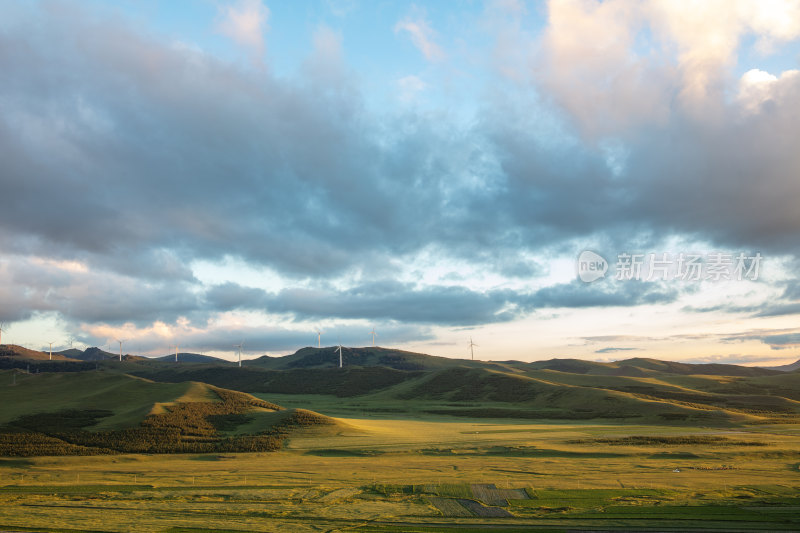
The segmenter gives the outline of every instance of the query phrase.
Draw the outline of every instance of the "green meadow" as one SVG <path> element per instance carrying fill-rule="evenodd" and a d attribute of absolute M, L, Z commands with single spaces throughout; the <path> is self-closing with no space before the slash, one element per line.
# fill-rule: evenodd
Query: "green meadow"
<path fill-rule="evenodd" d="M 0 459 L 0 526 L 7 529 L 42 531 L 446 531 L 491 527 L 523 531 L 532 527 L 555 531 L 598 528 L 617 530 L 644 529 L 686 531 L 697 529 L 792 531 L 800 530 L 800 435 L 796 427 L 776 426 L 699 431 L 681 427 L 608 424 L 469 422 L 439 418 L 392 419 L 382 418 L 337 418 L 335 427 L 304 429 L 286 441 L 281 451 L 264 453 L 150 455 L 130 454 L 83 457 L 30 457 Z M 619 440 L 633 435 L 641 438 L 632 444 Z M 664 437 L 673 437 L 672 443 L 657 442 Z"/>
<path fill-rule="evenodd" d="M 147 532 L 302 531 L 800 531 L 800 434 L 797 374 L 722 368 L 715 374 L 692 374 L 693 368 L 650 368 L 655 362 L 642 359 L 634 369 L 608 365 L 578 367 L 576 362 L 555 361 L 537 369 L 521 364 L 451 364 L 435 360 L 432 368 L 404 370 L 377 367 L 289 370 L 107 363 L 94 371 L 25 373 L 18 370 L 0 371 L 0 446 L 0 531 L 142 531 Z M 324 394 L 285 391 L 303 376 Z M 339 388 L 321 386 L 326 374 Z M 157 447 L 147 440 L 158 435 Z"/>

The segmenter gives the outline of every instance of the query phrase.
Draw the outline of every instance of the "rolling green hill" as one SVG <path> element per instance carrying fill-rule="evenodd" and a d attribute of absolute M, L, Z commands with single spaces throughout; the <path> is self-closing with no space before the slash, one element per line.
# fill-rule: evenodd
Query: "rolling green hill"
<path fill-rule="evenodd" d="M 555 360 L 533 363 L 508 362 L 494 363 L 434 358 L 421 354 L 397 353 L 378 348 L 352 350 L 340 370 L 330 360 L 334 350 L 309 348 L 283 358 L 274 358 L 269 364 L 287 369 L 279 370 L 249 366 L 241 368 L 154 366 L 128 371 L 158 381 L 199 381 L 252 393 L 294 395 L 327 395 L 342 398 L 362 398 L 379 411 L 381 403 L 392 405 L 391 409 L 476 418 L 510 418 L 551 420 L 626 419 L 642 423 L 677 423 L 724 424 L 760 420 L 797 420 L 800 414 L 800 375 L 731 365 L 691 365 L 644 359 L 633 359 L 616 363 L 598 363 L 575 360 Z M 412 371 L 377 364 L 387 361 L 401 367 L 413 362 Z"/>
<path fill-rule="evenodd" d="M 540 370 L 554 370 L 578 374 L 630 376 L 646 376 L 656 374 L 705 375 L 732 376 L 756 376 L 775 375 L 778 371 L 756 367 L 749 367 L 725 364 L 691 364 L 644 358 L 635 358 L 609 363 L 594 362 L 574 359 L 555 359 L 524 364 L 521 368 Z"/>
<path fill-rule="evenodd" d="M 379 347 L 363 347 L 357 348 L 343 347 L 342 357 L 344 366 L 376 367 L 383 367 L 407 371 L 433 370 L 455 366 L 468 366 L 472 367 L 493 366 L 493 363 L 455 359 Z M 337 368 L 339 363 L 338 345 L 337 347 L 316 348 L 310 347 L 303 348 L 290 355 L 279 357 L 264 356 L 243 362 L 245 366 L 276 370 L 283 370 L 317 368 Z"/>
<path fill-rule="evenodd" d="M 51 360 L 50 352 L 45 352 L 32 350 L 16 345 L 0 345 L 0 357 L 4 357 L 40 361 Z M 51 359 L 55 361 L 67 361 L 74 360 L 64 355 L 54 351 Z"/>
<path fill-rule="evenodd" d="M 336 421 L 303 409 L 288 410 L 250 395 L 197 382 L 159 383 L 115 372 L 87 372 L 26 374 L 15 371 L 0 371 L 0 382 L 11 384 L 0 387 L 0 401 L 4 407 L 0 414 L 0 455 L 89 455 L 128 452 L 173 453 L 177 452 L 266 451 L 279 449 L 284 438 L 304 427 L 336 427 Z M 13 380 L 8 379 L 12 372 L 16 373 Z"/>
<path fill-rule="evenodd" d="M 720 426 L 749 423 L 800 422 L 800 373 L 727 365 L 694 365 L 640 358 L 610 363 L 563 359 L 527 363 L 516 361 L 493 362 L 458 360 L 372 347 L 344 349 L 344 368 L 338 368 L 338 357 L 333 348 L 305 348 L 285 357 L 259 358 L 242 367 L 215 362 L 186 364 L 132 357 L 120 362 L 112 358 L 95 363 L 34 361 L 30 367 L 41 371 L 40 375 L 0 373 L 0 383 L 18 381 L 16 387 L 3 388 L 9 406 L 16 391 L 27 391 L 23 410 L 6 409 L 0 423 L 18 427 L 20 417 L 66 411 L 97 412 L 95 418 L 80 419 L 79 431 L 141 431 L 177 410 L 196 422 L 189 433 L 180 433 L 164 448 L 172 451 L 206 447 L 232 446 L 231 437 L 242 446 L 243 428 L 258 428 L 265 439 L 264 429 L 278 423 L 285 416 L 253 408 L 253 393 L 268 400 L 271 394 L 293 399 L 287 404 L 324 411 L 333 404 L 324 398 L 340 398 L 356 412 L 391 412 L 403 416 L 440 416 L 483 419 L 562 420 L 605 420 L 635 423 Z M 234 402 L 240 407 L 209 406 L 202 403 L 226 404 L 226 398 L 239 394 L 248 399 Z M 86 364 L 99 371 L 81 372 Z M 203 403 L 189 397 L 204 397 Z M 65 375 L 70 369 L 76 377 Z"/>
<path fill-rule="evenodd" d="M 724 364 L 691 364 L 644 358 L 634 358 L 615 362 L 605 363 L 574 359 L 555 359 L 525 363 L 520 361 L 488 361 L 456 359 L 380 347 L 343 347 L 343 362 L 345 367 L 383 367 L 407 371 L 429 371 L 456 367 L 481 368 L 504 371 L 523 372 L 534 370 L 555 370 L 569 373 L 608 376 L 645 376 L 662 373 L 686 375 L 754 376 L 776 375 L 780 371 L 763 368 Z M 337 347 L 316 348 L 305 347 L 292 354 L 279 357 L 264 356 L 244 362 L 244 366 L 275 370 L 287 370 L 305 368 L 337 368 L 339 361 Z"/>
<path fill-rule="evenodd" d="M 185 352 L 180 352 L 178 355 L 178 363 L 196 363 L 207 364 L 230 365 L 234 365 L 235 363 L 216 357 L 193 353 Z M 168 363 L 175 363 L 175 353 L 159 357 L 153 358 L 153 360 Z"/>

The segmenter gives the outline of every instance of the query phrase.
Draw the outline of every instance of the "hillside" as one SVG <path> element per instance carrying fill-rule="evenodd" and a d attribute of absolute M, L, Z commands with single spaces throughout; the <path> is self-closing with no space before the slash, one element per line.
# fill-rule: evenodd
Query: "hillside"
<path fill-rule="evenodd" d="M 777 371 L 756 367 L 749 367 L 727 364 L 693 364 L 642 358 L 634 358 L 610 363 L 604 363 L 573 359 L 554 359 L 523 364 L 523 368 L 541 370 L 545 369 L 580 374 L 615 376 L 636 376 L 641 377 L 663 373 L 683 375 L 747 376 L 755 376 L 774 375 Z"/>
<path fill-rule="evenodd" d="M 383 367 L 398 370 L 411 371 L 434 370 L 456 366 L 484 367 L 488 366 L 493 367 L 494 363 L 447 358 L 417 353 L 379 347 L 343 347 L 342 352 L 343 365 L 347 367 Z M 280 357 L 274 357 L 264 356 L 243 362 L 244 366 L 276 370 L 336 368 L 339 363 L 338 346 L 334 347 L 317 348 L 309 347 L 303 348 L 292 354 Z"/>
<path fill-rule="evenodd" d="M 777 370 L 726 364 L 691 364 L 644 358 L 634 358 L 615 362 L 605 363 L 574 359 L 556 359 L 532 362 L 510 361 L 486 361 L 448 358 L 381 347 L 343 347 L 342 359 L 344 367 L 382 367 L 408 371 L 428 371 L 459 367 L 518 372 L 527 372 L 533 370 L 555 370 L 568 373 L 607 376 L 644 376 L 662 373 L 685 375 L 751 376 L 775 375 Z M 264 356 L 243 362 L 244 366 L 276 370 L 337 368 L 339 363 L 338 346 L 321 348 L 305 347 L 290 355 L 275 357 Z"/>
<path fill-rule="evenodd" d="M 720 364 L 689 364 L 642 358 L 606 363 L 569 359 L 556 359 L 527 363 L 516 361 L 493 362 L 460 360 L 376 347 L 343 349 L 344 368 L 338 368 L 338 353 L 330 348 L 305 348 L 285 357 L 264 357 L 247 362 L 244 366 L 203 358 L 192 364 L 175 364 L 174 359 L 164 360 L 130 357 L 121 363 L 112 357 L 98 363 L 41 361 L 15 367 L 44 373 L 101 369 L 100 375 L 130 374 L 151 382 L 149 386 L 195 382 L 223 389 L 261 395 L 268 400 L 271 395 L 314 397 L 357 398 L 370 409 L 409 413 L 415 416 L 425 413 L 458 417 L 557 420 L 624 419 L 645 424 L 657 423 L 728 424 L 749 421 L 800 421 L 800 373 Z M 115 427 L 115 415 L 106 417 L 101 425 Z M 153 402 L 161 402 L 155 393 L 146 395 Z M 294 406 L 315 408 L 306 404 L 290 402 Z M 91 404 L 104 405 L 100 398 Z M 141 419 L 147 411 L 137 411 Z"/>
<path fill-rule="evenodd" d="M 185 352 L 179 352 L 177 358 L 179 363 L 194 363 L 207 364 L 230 365 L 234 365 L 235 363 L 216 357 L 193 353 Z M 168 363 L 175 363 L 175 353 L 159 357 L 151 358 L 153 360 Z"/>
<path fill-rule="evenodd" d="M 50 352 L 45 352 L 32 350 L 16 345 L 0 345 L 0 357 L 10 357 L 38 361 L 51 360 Z M 75 359 L 70 358 L 54 351 L 51 359 L 55 361 L 74 361 Z"/>
<path fill-rule="evenodd" d="M 775 375 L 747 377 L 703 376 L 663 373 L 646 377 L 630 376 L 603 376 L 548 370 L 530 371 L 520 374 L 482 369 L 459 369 L 455 368 L 430 374 L 399 393 L 398 397 L 405 400 L 429 399 L 449 402 L 448 409 L 439 409 L 440 414 L 451 413 L 458 416 L 475 416 L 481 409 L 463 408 L 481 402 L 505 403 L 514 408 L 506 411 L 496 410 L 493 415 L 515 418 L 552 418 L 573 419 L 616 418 L 706 423 L 716 420 L 742 421 L 763 418 L 795 421 L 800 419 L 800 376 Z"/>
<path fill-rule="evenodd" d="M 798 360 L 793 363 L 788 364 L 774 367 L 766 367 L 767 369 L 785 372 L 791 372 L 795 371 L 800 370 L 800 360 Z"/>
<path fill-rule="evenodd" d="M 757 369 L 750 375 L 741 376 L 743 367 L 720 365 L 685 365 L 646 360 L 630 360 L 618 365 L 557 360 L 537 364 L 464 362 L 451 360 L 450 366 L 438 369 L 409 371 L 381 366 L 310 367 L 285 370 L 270 370 L 254 367 L 177 367 L 151 366 L 129 370 L 137 375 L 159 381 L 198 381 L 258 394 L 309 395 L 327 395 L 342 398 L 359 397 L 373 405 L 392 404 L 392 409 L 478 418 L 570 419 L 629 419 L 644 423 L 671 421 L 704 424 L 762 419 L 793 420 L 800 417 L 800 375 Z M 313 364 L 313 357 L 325 354 L 318 351 L 299 360 Z M 692 371 L 718 373 L 692 375 Z"/>
<path fill-rule="evenodd" d="M 90 347 L 82 351 L 75 349 L 71 349 L 60 352 L 70 358 L 85 361 L 98 361 L 118 359 L 118 354 L 105 351 L 97 347 Z"/>
<path fill-rule="evenodd" d="M 118 373 L 98 372 L 26 374 L 15 371 L 0 371 L 0 382 L 15 384 L 0 386 L 0 401 L 4 407 L 0 415 L 0 455 L 88 455 L 125 452 L 171 453 L 179 452 L 264 451 L 279 449 L 287 436 L 306 427 L 336 427 L 336 421 L 303 409 L 284 410 L 279 406 L 243 393 L 195 382 L 158 383 Z M 11 372 L 17 373 L 12 381 Z"/>
<path fill-rule="evenodd" d="M 168 367 L 164 365 L 154 365 L 131 367 L 126 370 L 134 375 L 157 381 L 171 382 L 200 381 L 223 387 L 254 393 L 307 394 L 325 394 L 346 397 L 375 393 L 423 375 L 423 372 L 407 372 L 384 367 L 316 368 L 284 370 L 269 370 L 257 368 L 232 366 L 224 367 L 205 365 L 190 365 L 182 366 L 173 364 Z"/>

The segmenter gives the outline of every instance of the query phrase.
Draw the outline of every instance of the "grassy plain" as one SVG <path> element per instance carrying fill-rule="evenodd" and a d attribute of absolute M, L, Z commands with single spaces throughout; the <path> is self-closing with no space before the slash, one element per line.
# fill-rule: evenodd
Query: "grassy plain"
<path fill-rule="evenodd" d="M 283 427 L 275 437 L 276 452 L 231 454 L 226 447 L 163 449 L 168 452 L 209 449 L 214 453 L 122 454 L 151 448 L 106 448 L 100 456 L 0 457 L 0 531 L 141 531 L 145 532 L 218 531 L 531 531 L 800 531 L 800 375 L 726 366 L 733 375 L 690 374 L 693 368 L 671 367 L 672 373 L 649 368 L 670 363 L 635 359 L 621 366 L 563 360 L 529 364 L 456 365 L 451 368 L 416 369 L 426 358 L 389 360 L 410 371 L 382 368 L 267 370 L 110 361 L 89 372 L 39 373 L 0 369 L 0 423 L 17 438 L 35 430 L 56 438 L 88 437 L 83 431 L 133 430 L 148 424 L 179 432 L 183 441 L 247 439 Z M 87 414 L 83 418 L 60 420 L 72 411 Z M 313 364 L 321 354 L 313 350 L 304 356 Z M 81 433 L 58 433 L 69 427 L 77 423 Z M 388 357 L 393 354 L 369 352 L 358 357 Z M 220 387 L 247 391 L 259 399 Z M 334 422 L 305 409 L 336 418 Z M 96 421 L 88 415 L 102 408 Z"/>
<path fill-rule="evenodd" d="M 505 531 L 628 530 L 647 531 L 733 530 L 800 531 L 800 428 L 795 425 L 758 425 L 733 428 L 692 428 L 675 425 L 628 425 L 617 422 L 570 422 L 470 421 L 444 416 L 425 415 L 413 410 L 409 413 L 376 412 L 368 417 L 339 418 L 337 427 L 309 429 L 290 438 L 282 451 L 269 453 L 184 455 L 125 455 L 90 457 L 0 458 L 0 529 L 46 531 L 465 531 L 489 528 Z M 293 399 L 322 413 L 337 414 L 330 398 L 311 396 Z M 337 400 L 338 410 L 360 407 Z M 270 399 L 287 404 L 287 397 Z"/>

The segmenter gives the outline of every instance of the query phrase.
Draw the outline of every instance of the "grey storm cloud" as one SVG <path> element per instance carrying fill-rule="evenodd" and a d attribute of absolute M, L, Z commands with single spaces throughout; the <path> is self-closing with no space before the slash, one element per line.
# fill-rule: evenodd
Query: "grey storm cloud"
<path fill-rule="evenodd" d="M 404 322 L 433 323 L 449 325 L 471 325 L 509 320 L 517 314 L 505 309 L 506 305 L 515 298 L 513 294 L 507 291 L 476 292 L 462 287 L 434 287 L 418 289 L 412 284 L 389 281 L 369 284 L 342 291 L 295 289 L 286 289 L 275 295 L 268 304 L 268 309 L 279 312 L 288 312 L 307 318 L 319 318 L 329 316 L 344 318 L 371 318 Z"/>
<path fill-rule="evenodd" d="M 467 286 L 418 287 L 380 279 L 388 257 L 409 256 L 434 246 L 443 256 L 468 261 L 508 277 L 536 277 L 544 271 L 524 257 L 599 236 L 613 245 L 646 235 L 685 235 L 719 244 L 796 254 L 800 251 L 800 212 L 794 204 L 800 195 L 800 152 L 793 147 L 800 135 L 800 77 L 782 82 L 781 91 L 758 113 L 744 117 L 732 112 L 702 123 L 676 112 L 669 121 L 642 126 L 621 141 L 629 148 L 622 173 L 613 172 L 602 149 L 573 136 L 559 144 L 543 130 L 554 121 L 569 133 L 569 122 L 551 119 L 538 100 L 487 98 L 469 126 L 408 110 L 382 114 L 369 110 L 342 61 L 331 61 L 330 51 L 314 50 L 296 76 L 285 78 L 228 63 L 196 49 L 145 34 L 118 17 L 100 21 L 73 4 L 42 3 L 16 13 L 0 26 L 0 246 L 5 253 L 84 261 L 97 275 L 94 280 L 71 278 L 69 287 L 51 273 L 0 287 L 5 319 L 18 320 L 38 311 L 58 311 L 71 320 L 144 321 L 243 308 L 265 309 L 302 317 L 375 318 L 421 324 L 467 325 L 508 320 L 540 308 L 638 305 L 673 302 L 679 290 L 657 284 L 624 283 L 618 286 L 561 284 L 524 295 L 505 290 L 476 291 Z M 321 280 L 317 288 L 286 287 L 267 292 L 231 284 L 203 289 L 188 266 L 196 259 L 216 260 L 228 256 L 275 269 L 287 278 Z M 355 289 L 326 289 L 323 281 L 358 268 L 366 280 Z"/>
<path fill-rule="evenodd" d="M 795 332 L 791 333 L 744 337 L 746 338 L 758 340 L 768 345 L 773 349 L 781 349 L 794 348 L 800 345 L 800 333 Z"/>
<path fill-rule="evenodd" d="M 150 281 L 103 271 L 66 270 L 36 261 L 23 258 L 15 258 L 10 264 L 0 264 L 0 320 L 14 321 L 27 319 L 40 312 L 57 312 L 66 319 L 83 322 L 103 322 L 118 323 L 131 322 L 146 324 L 157 320 L 172 321 L 181 316 L 188 316 L 203 306 L 196 293 L 194 284 L 181 281 Z"/>
<path fill-rule="evenodd" d="M 784 290 L 780 297 L 772 299 L 767 303 L 759 308 L 753 310 L 756 317 L 767 317 L 791 315 L 800 313 L 800 283 L 796 280 L 790 280 L 786 282 Z"/>
<path fill-rule="evenodd" d="M 676 300 L 679 294 L 678 288 L 661 283 L 630 281 L 614 282 L 610 281 L 604 282 L 599 282 L 588 284 L 578 281 L 545 287 L 533 294 L 529 301 L 531 305 L 538 307 L 558 307 L 579 308 L 644 305 L 670 303 Z"/>
<path fill-rule="evenodd" d="M 329 287 L 313 288 L 288 288 L 273 294 L 261 289 L 243 287 L 235 283 L 228 283 L 211 287 L 206 294 L 207 303 L 214 309 L 260 309 L 275 313 L 287 313 L 302 321 L 332 317 L 344 319 L 371 319 L 422 324 L 440 324 L 452 326 L 469 326 L 510 320 L 542 308 L 576 308 L 669 303 L 677 298 L 678 292 L 654 283 L 610 283 L 606 285 L 592 285 L 579 282 L 557 285 L 529 293 L 507 290 L 474 291 L 462 287 L 444 286 L 417 287 L 413 284 L 393 281 L 384 281 L 365 284 L 343 290 L 337 290 Z"/>

